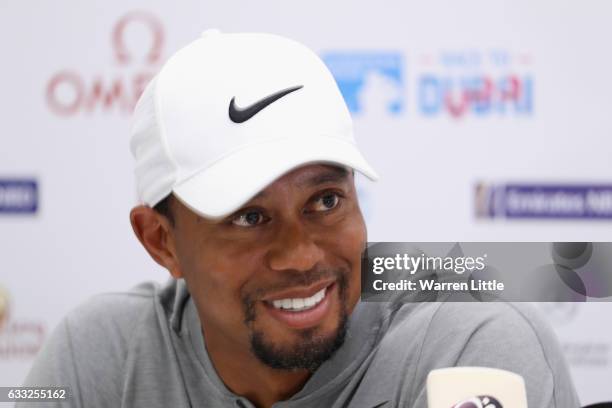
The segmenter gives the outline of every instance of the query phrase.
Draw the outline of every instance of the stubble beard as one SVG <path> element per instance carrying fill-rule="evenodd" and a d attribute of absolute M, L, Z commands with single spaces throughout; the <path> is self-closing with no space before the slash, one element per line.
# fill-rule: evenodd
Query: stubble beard
<path fill-rule="evenodd" d="M 339 299 L 338 325 L 334 332 L 326 335 L 317 333 L 318 328 L 311 328 L 298 331 L 299 340 L 289 347 L 276 345 L 271 339 L 267 339 L 264 331 L 253 328 L 256 319 L 255 304 L 247 298 L 242 300 L 245 311 L 245 323 L 249 329 L 251 350 L 258 360 L 271 368 L 283 370 L 306 370 L 313 372 L 317 370 L 323 362 L 327 361 L 344 343 L 349 324 L 347 302 L 348 284 L 347 273 L 337 272 L 336 284 L 338 289 Z"/>

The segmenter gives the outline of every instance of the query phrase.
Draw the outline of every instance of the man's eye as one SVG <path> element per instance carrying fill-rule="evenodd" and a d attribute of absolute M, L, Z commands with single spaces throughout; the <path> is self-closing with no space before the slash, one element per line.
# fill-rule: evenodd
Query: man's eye
<path fill-rule="evenodd" d="M 321 212 L 328 211 L 334 208 L 339 204 L 340 198 L 338 194 L 334 193 L 326 193 L 322 195 L 314 201 L 312 211 Z"/>
<path fill-rule="evenodd" d="M 265 218 L 263 214 L 259 211 L 248 211 L 235 217 L 232 221 L 233 224 L 238 226 L 245 227 L 250 227 L 255 226 L 263 222 Z"/>

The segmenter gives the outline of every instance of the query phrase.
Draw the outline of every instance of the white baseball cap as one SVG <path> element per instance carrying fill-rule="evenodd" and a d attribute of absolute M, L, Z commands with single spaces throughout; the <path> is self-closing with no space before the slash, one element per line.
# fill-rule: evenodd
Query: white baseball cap
<path fill-rule="evenodd" d="M 325 65 L 315 53 L 297 42 L 276 35 L 249 33 L 222 34 L 217 30 L 207 30 L 202 36 L 174 54 L 147 86 L 137 104 L 134 112 L 130 147 L 136 162 L 135 171 L 138 196 L 141 202 L 152 207 L 171 193 L 194 211 L 205 217 L 213 218 L 225 216 L 235 211 L 273 181 L 289 171 L 307 163 L 330 163 L 354 168 L 374 181 L 378 177 L 355 146 L 350 115 L 333 77 Z"/>

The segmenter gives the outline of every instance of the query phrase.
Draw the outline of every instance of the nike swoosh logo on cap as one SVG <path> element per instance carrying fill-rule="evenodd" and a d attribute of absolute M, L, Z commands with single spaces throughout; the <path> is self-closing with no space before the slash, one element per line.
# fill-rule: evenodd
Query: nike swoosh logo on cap
<path fill-rule="evenodd" d="M 243 123 L 251 118 L 260 111 L 272 103 L 292 92 L 301 89 L 304 85 L 300 85 L 292 87 L 277 92 L 266 97 L 245 108 L 240 108 L 235 105 L 235 96 L 231 99 L 229 107 L 229 116 L 232 121 L 236 123 Z"/>

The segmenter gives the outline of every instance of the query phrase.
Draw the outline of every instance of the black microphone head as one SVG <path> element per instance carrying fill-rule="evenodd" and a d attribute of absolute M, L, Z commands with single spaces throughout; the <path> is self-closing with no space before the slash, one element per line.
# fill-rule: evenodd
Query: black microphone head
<path fill-rule="evenodd" d="M 489 396 L 480 396 L 474 397 L 463 401 L 453 406 L 452 408 L 503 408 L 503 406 L 498 400 L 493 397 Z"/>

